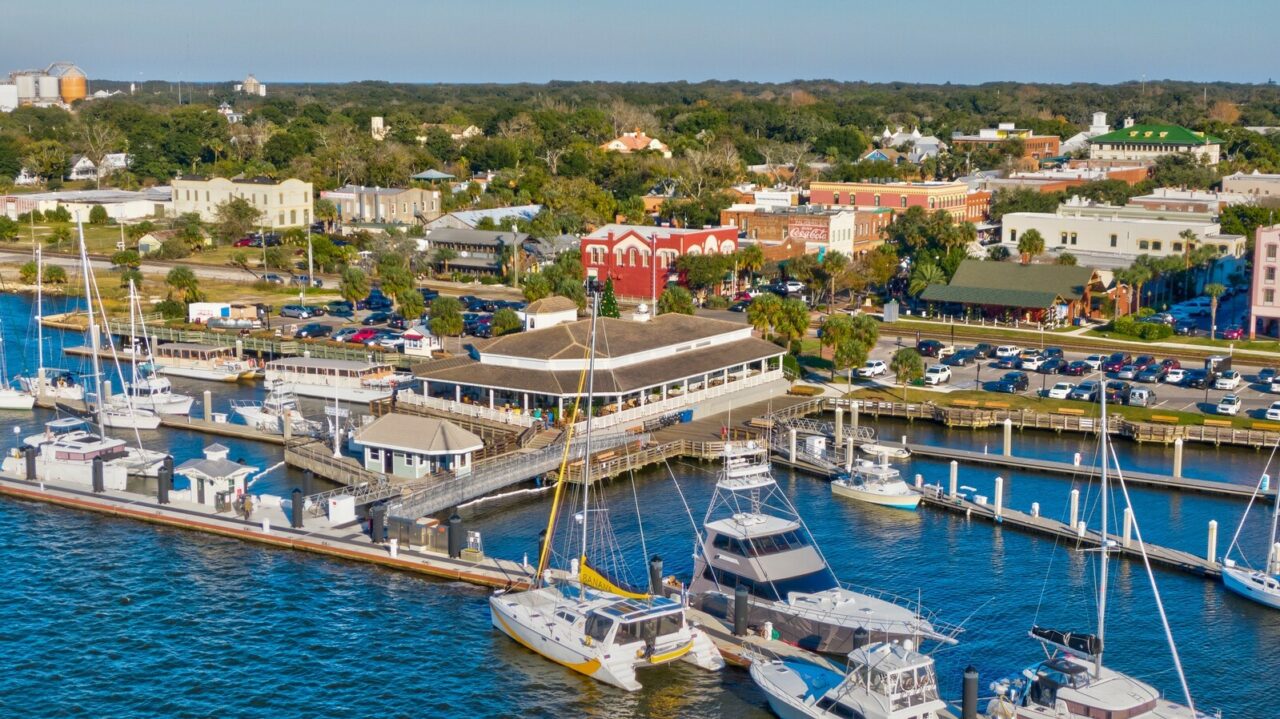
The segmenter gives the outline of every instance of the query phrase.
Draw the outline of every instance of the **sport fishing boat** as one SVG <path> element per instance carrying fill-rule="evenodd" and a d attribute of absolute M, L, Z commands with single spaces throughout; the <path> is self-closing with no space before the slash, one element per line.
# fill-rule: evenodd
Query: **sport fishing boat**
<path fill-rule="evenodd" d="M 801 660 L 756 661 L 750 667 L 751 678 L 764 693 L 772 711 L 784 719 L 937 719 L 947 704 L 939 697 L 933 659 L 916 651 L 910 639 L 902 642 L 881 642 L 857 648 L 847 655 L 847 670 L 843 673 Z"/>
<path fill-rule="evenodd" d="M 729 618 L 736 586 L 746 585 L 749 603 L 748 622 L 759 627 L 769 621 L 782 640 L 812 651 L 844 655 L 853 650 L 856 630 L 865 629 L 873 641 L 924 639 L 953 643 L 960 629 L 941 625 L 912 602 L 883 592 L 841 584 L 792 504 L 771 475 L 767 447 L 751 442 L 729 442 L 725 446 L 724 464 L 703 523 L 704 535 L 699 539 L 690 586 L 691 606 L 719 618 Z"/>
<path fill-rule="evenodd" d="M 991 719 L 1173 719 L 1208 719 L 1209 715 L 1200 713 L 1194 707 L 1150 565 L 1146 557 L 1140 530 L 1135 519 L 1136 543 L 1143 555 L 1156 605 L 1172 655 L 1174 667 L 1187 705 L 1165 699 L 1158 689 L 1140 680 L 1103 665 L 1110 555 L 1116 543 L 1108 535 L 1110 485 L 1108 469 L 1112 459 L 1109 449 L 1106 402 L 1102 397 L 1100 434 L 1101 452 L 1099 506 L 1101 547 L 1096 551 L 1098 556 L 1096 633 L 1066 631 L 1033 625 L 1029 635 L 1042 644 L 1046 658 L 1031 665 L 1018 674 L 993 683 L 991 687 L 996 695 L 987 705 L 987 716 Z"/>
<path fill-rule="evenodd" d="M 258 372 L 248 361 L 236 357 L 235 348 L 194 343 L 175 343 L 162 344 L 155 348 L 152 363 L 159 374 L 220 382 L 235 382 L 254 378 Z"/>
<path fill-rule="evenodd" d="M 889 466 L 887 455 L 880 455 L 881 463 L 863 462 L 854 467 L 850 476 L 837 478 L 831 482 L 831 490 L 834 495 L 842 496 L 871 504 L 899 509 L 916 510 L 922 495 L 904 481 L 896 468 Z"/>
<path fill-rule="evenodd" d="M 905 447 L 901 447 L 876 443 L 865 443 L 860 445 L 860 450 L 865 453 L 875 456 L 885 456 L 896 459 L 906 459 L 910 457 L 910 451 Z"/>
<path fill-rule="evenodd" d="M 246 425 L 271 434 L 282 434 L 286 421 L 289 425 L 291 434 L 297 436 L 310 436 L 320 434 L 323 425 L 316 421 L 306 419 L 299 410 L 296 396 L 281 381 L 269 383 L 268 393 L 263 401 L 249 400 L 231 400 L 232 411 L 244 421 Z"/>
<path fill-rule="evenodd" d="M 1266 560 L 1263 569 L 1253 569 L 1247 565 L 1243 566 L 1229 556 L 1238 546 L 1239 528 L 1223 560 L 1222 578 L 1225 586 L 1231 591 L 1260 604 L 1276 609 L 1280 609 L 1280 543 L 1277 536 L 1280 520 L 1280 491 L 1277 491 L 1272 516 L 1272 520 Z M 1255 499 L 1269 482 L 1269 476 L 1264 473 L 1255 489 Z M 1248 508 L 1238 527 L 1243 527 L 1248 517 Z"/>
<path fill-rule="evenodd" d="M 558 522 L 565 504 L 567 470 L 571 453 L 567 450 L 560 468 L 548 526 L 532 588 L 522 591 L 499 591 L 489 599 L 493 626 L 522 646 L 557 663 L 611 685 L 630 691 L 641 690 L 637 670 L 681 660 L 710 671 L 720 670 L 725 662 L 707 634 L 687 620 L 681 600 L 626 588 L 588 565 L 590 529 L 593 525 L 600 539 L 614 541 L 608 527 L 607 511 L 599 501 L 592 505 L 590 487 L 590 462 L 583 463 L 583 480 L 574 486 L 582 493 L 581 511 L 574 519 L 582 525 L 581 542 L 577 543 L 576 532 L 564 531 L 565 545 L 573 557 L 567 570 L 553 572 L 549 567 Z M 582 377 L 593 378 L 597 311 L 593 313 L 588 363 Z M 592 421 L 587 421 L 584 453 L 578 456 L 590 457 Z M 587 407 L 593 398 L 593 381 L 588 379 Z M 578 409 L 576 402 L 568 425 L 572 428 Z M 604 557 L 617 557 L 611 551 Z"/>

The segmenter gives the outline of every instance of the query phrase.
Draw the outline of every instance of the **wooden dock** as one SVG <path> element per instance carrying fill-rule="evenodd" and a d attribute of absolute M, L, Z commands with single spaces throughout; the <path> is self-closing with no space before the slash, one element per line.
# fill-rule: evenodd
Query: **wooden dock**
<path fill-rule="evenodd" d="M 980 504 L 958 496 L 948 496 L 936 488 L 925 488 L 922 494 L 922 504 L 963 515 L 967 518 L 978 518 L 1039 536 L 1053 538 L 1063 545 L 1077 549 L 1101 547 L 1100 531 L 1087 529 L 1082 535 L 1079 530 L 1056 520 L 1002 507 L 998 516 L 994 504 Z M 1218 578 L 1221 574 L 1221 566 L 1218 562 L 1186 552 L 1145 542 L 1145 553 L 1152 563 L 1209 578 Z M 1142 549 L 1138 541 L 1108 532 L 1115 553 L 1130 559 L 1141 561 Z"/>

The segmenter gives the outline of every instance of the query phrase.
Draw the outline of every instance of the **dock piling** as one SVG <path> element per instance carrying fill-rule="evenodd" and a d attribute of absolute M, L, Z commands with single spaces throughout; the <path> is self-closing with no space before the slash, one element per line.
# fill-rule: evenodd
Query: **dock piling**
<path fill-rule="evenodd" d="M 995 477 L 994 498 L 994 512 L 997 517 L 1002 516 L 1003 498 L 1004 478 L 1000 476 Z"/>
<path fill-rule="evenodd" d="M 381 544 L 385 533 L 384 522 L 384 512 L 376 509 L 370 512 L 370 532 L 371 542 L 375 544 Z M 452 522 L 449 528 L 452 529 Z"/>
<path fill-rule="evenodd" d="M 949 486 L 949 491 L 948 495 L 953 498 L 957 496 L 958 482 L 958 461 L 952 460 L 950 463 Z"/>
<path fill-rule="evenodd" d="M 1070 495 L 1069 524 L 1073 527 L 1077 525 L 1079 505 L 1079 498 L 1080 494 L 1079 489 L 1072 489 Z"/>
<path fill-rule="evenodd" d="M 455 559 L 460 558 L 463 546 L 464 534 L 461 517 L 455 512 L 449 517 L 447 535 L 448 553 L 450 557 Z"/>
<path fill-rule="evenodd" d="M 789 430 L 789 453 L 788 458 L 790 463 L 794 464 L 796 462 L 797 452 L 797 431 L 794 427 Z"/>
<path fill-rule="evenodd" d="M 262 532 L 265 534 L 270 534 L 271 526 L 270 519 L 265 517 L 262 519 L 261 526 Z"/>
<path fill-rule="evenodd" d="M 1006 456 L 1012 456 L 1012 422 L 1010 418 L 1006 418 L 1004 422 L 1003 433 L 1003 454 Z"/>
<path fill-rule="evenodd" d="M 291 493 L 291 526 L 296 529 L 303 528 L 303 491 L 299 488 L 294 488 Z"/>
<path fill-rule="evenodd" d="M 171 472 L 171 465 L 165 461 L 161 466 L 157 474 L 157 502 L 161 505 L 166 505 L 170 503 L 169 494 L 171 479 L 171 475 L 167 475 L 167 472 Z"/>
<path fill-rule="evenodd" d="M 923 475 L 920 473 L 916 473 L 914 480 L 914 486 L 918 489 L 923 488 Z"/>
<path fill-rule="evenodd" d="M 1033 502 L 1031 506 L 1031 517 L 1040 517 L 1040 506 L 1038 502 Z"/>
<path fill-rule="evenodd" d="M 659 556 L 655 555 L 649 560 L 649 573 L 650 593 L 656 595 L 661 595 L 662 589 L 663 559 Z"/>
<path fill-rule="evenodd" d="M 1087 525 L 1085 521 L 1081 520 L 1076 526 L 1077 533 L 1077 537 L 1082 539 L 1085 535 L 1087 530 Z"/>
<path fill-rule="evenodd" d="M 845 444 L 845 463 L 847 472 L 851 473 L 854 463 L 855 442 L 850 441 Z"/>
<path fill-rule="evenodd" d="M 1218 539 L 1218 524 L 1217 520 L 1210 520 L 1208 524 L 1208 536 L 1206 560 L 1210 562 L 1216 562 L 1217 547 Z"/>
<path fill-rule="evenodd" d="M 1174 442 L 1174 451 L 1172 476 L 1178 478 L 1182 478 L 1182 471 L 1184 443 L 1182 438 L 1176 438 Z"/>
<path fill-rule="evenodd" d="M 91 467 L 92 485 L 92 491 L 95 493 L 101 493 L 105 491 L 104 482 L 104 463 L 101 456 L 95 456 L 92 461 Z"/>
<path fill-rule="evenodd" d="M 856 437 L 858 433 L 859 425 L 859 403 L 857 400 L 853 400 L 850 404 L 850 420 L 853 436 Z"/>
<path fill-rule="evenodd" d="M 1131 546 L 1132 540 L 1132 535 L 1134 520 L 1134 515 L 1131 507 L 1125 507 L 1123 515 L 1122 546 L 1127 549 Z"/>
<path fill-rule="evenodd" d="M 734 636 L 746 636 L 748 628 L 748 612 L 749 604 L 748 591 L 746 585 L 740 583 L 735 586 L 734 597 L 733 630 Z"/>
<path fill-rule="evenodd" d="M 978 689 L 979 673 L 974 666 L 970 665 L 965 668 L 963 675 L 962 704 L 962 712 L 961 719 L 978 719 Z"/>
<path fill-rule="evenodd" d="M 203 393 L 203 417 L 206 422 L 213 422 L 212 393 L 210 390 L 205 390 Z"/>
<path fill-rule="evenodd" d="M 25 447 L 23 451 L 25 462 L 25 478 L 29 481 L 36 481 L 36 448 L 32 447 Z"/>
<path fill-rule="evenodd" d="M 834 442 L 837 449 L 843 446 L 843 423 L 844 412 L 842 406 L 837 402 L 834 408 L 835 417 L 834 422 L 835 433 Z"/>

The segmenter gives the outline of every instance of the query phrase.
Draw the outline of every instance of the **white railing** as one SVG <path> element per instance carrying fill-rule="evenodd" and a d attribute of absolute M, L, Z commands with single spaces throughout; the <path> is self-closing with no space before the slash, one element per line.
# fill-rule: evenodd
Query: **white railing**
<path fill-rule="evenodd" d="M 416 393 L 401 393 L 397 398 L 398 403 L 421 406 L 448 412 L 456 415 L 481 419 L 527 428 L 534 424 L 534 418 L 526 413 L 510 410 L 492 408 L 482 405 L 464 403 L 442 398 L 424 396 Z"/>
<path fill-rule="evenodd" d="M 784 379 L 781 368 L 760 373 L 737 380 L 733 380 L 719 385 L 674 396 L 656 402 L 652 402 L 602 416 L 597 416 L 593 421 L 593 429 L 632 423 L 689 408 L 707 400 L 749 388 Z M 575 433 L 585 431 L 586 421 L 577 423 L 574 428 Z"/>

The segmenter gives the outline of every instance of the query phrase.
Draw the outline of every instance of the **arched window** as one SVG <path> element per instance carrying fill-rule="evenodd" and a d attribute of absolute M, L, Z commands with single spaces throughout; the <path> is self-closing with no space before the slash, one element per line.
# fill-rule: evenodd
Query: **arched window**
<path fill-rule="evenodd" d="M 900 204 L 902 208 L 906 208 L 908 205 L 908 197 L 904 194 L 900 196 Z"/>
<path fill-rule="evenodd" d="M 874 197 L 874 203 L 873 201 L 874 206 L 880 206 L 881 202 L 881 198 L 880 194 L 875 194 Z"/>

